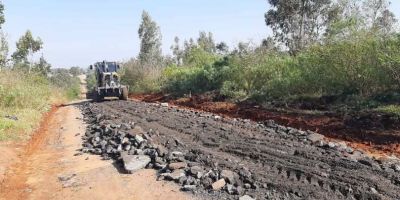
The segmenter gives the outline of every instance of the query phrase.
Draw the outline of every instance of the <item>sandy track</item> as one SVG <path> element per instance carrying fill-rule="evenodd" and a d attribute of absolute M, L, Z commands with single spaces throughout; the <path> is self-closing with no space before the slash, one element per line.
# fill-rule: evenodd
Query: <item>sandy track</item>
<path fill-rule="evenodd" d="M 34 135 L 32 139 L 24 148 L 16 163 L 8 169 L 0 188 L 0 200 L 19 200 L 32 199 L 36 200 L 57 199 L 131 199 L 139 200 L 143 199 L 189 199 L 193 198 L 180 192 L 178 187 L 169 183 L 156 181 L 155 171 L 151 170 L 144 170 L 132 175 L 121 174 L 111 161 L 102 161 L 99 157 L 86 155 L 76 156 L 77 149 L 81 148 L 81 136 L 85 131 L 85 125 L 82 121 L 82 117 L 79 110 L 73 105 L 68 105 L 63 107 L 55 108 L 50 113 L 45 119 L 40 128 Z"/>

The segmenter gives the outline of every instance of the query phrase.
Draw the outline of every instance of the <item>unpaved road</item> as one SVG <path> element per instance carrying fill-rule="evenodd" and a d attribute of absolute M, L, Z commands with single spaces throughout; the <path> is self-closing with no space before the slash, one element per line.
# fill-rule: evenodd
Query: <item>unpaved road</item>
<path fill-rule="evenodd" d="M 108 100 L 100 103 L 78 102 L 54 108 L 44 119 L 41 125 L 27 145 L 17 145 L 18 150 L 13 149 L 13 145 L 0 145 L 3 155 L 0 159 L 0 200 L 29 199 L 37 200 L 56 199 L 135 199 L 236 199 L 245 194 L 260 199 L 400 199 L 400 160 L 393 158 L 386 160 L 376 160 L 365 155 L 342 144 L 321 144 L 322 140 L 312 144 L 309 136 L 313 134 L 304 132 L 272 123 L 260 124 L 251 121 L 226 118 L 206 113 L 144 102 Z M 233 187 L 242 188 L 240 194 L 228 194 L 226 185 L 217 191 L 211 190 L 204 181 L 215 181 L 205 175 L 200 179 L 202 186 L 196 188 L 194 193 L 180 191 L 181 187 L 173 182 L 157 181 L 157 171 L 152 169 L 141 170 L 133 174 L 124 174 L 119 160 L 103 160 L 98 156 L 80 153 L 83 143 L 82 136 L 87 135 L 87 126 L 100 126 L 94 121 L 100 116 L 105 119 L 100 123 L 119 124 L 133 122 L 147 132 L 157 133 L 150 139 L 153 143 L 163 146 L 171 152 L 182 152 L 187 162 L 195 163 L 207 169 L 217 170 L 229 170 L 238 174 L 240 179 Z M 84 120 L 94 122 L 86 125 Z"/>
<path fill-rule="evenodd" d="M 109 122 L 117 124 L 132 121 L 146 130 L 156 130 L 160 136 L 151 140 L 167 147 L 171 150 L 178 150 L 185 153 L 195 152 L 191 159 L 205 166 L 231 170 L 239 173 L 243 167 L 248 168 L 252 174 L 252 187 L 244 192 L 260 199 L 400 199 L 400 172 L 394 170 L 390 160 L 375 160 L 352 150 L 338 150 L 340 147 L 327 145 L 319 147 L 315 145 L 311 145 L 300 132 L 275 125 L 265 126 L 248 121 L 230 119 L 226 118 L 216 120 L 214 116 L 209 114 L 181 109 L 164 107 L 159 105 L 132 101 L 108 101 L 100 103 L 86 104 L 86 110 L 94 116 L 99 115 L 104 116 Z M 230 196 L 223 192 L 206 192 L 207 198 L 218 199 L 225 198 L 238 200 L 238 196 Z"/>
<path fill-rule="evenodd" d="M 44 125 L 39 130 L 22 152 L 18 162 L 8 169 L 6 176 L 1 185 L 0 194 L 0 200 L 20 200 L 31 199 L 38 200 L 57 199 L 61 200 L 66 199 L 132 199 L 138 200 L 157 199 L 191 199 L 188 195 L 180 192 L 178 187 L 172 184 L 163 182 L 156 182 L 155 171 L 151 170 L 144 170 L 132 175 L 126 175 L 119 173 L 118 169 L 114 166 L 112 161 L 106 161 L 102 160 L 97 156 L 86 155 L 82 156 L 74 156 L 82 145 L 80 135 L 84 134 L 85 126 L 82 122 L 82 117 L 79 110 L 75 106 L 71 105 L 59 108 L 51 113 Z M 67 179 L 73 177 L 65 182 L 59 179 Z"/>
<path fill-rule="evenodd" d="M 175 199 L 179 200 L 194 199 L 190 195 L 180 191 L 178 186 L 167 182 L 156 181 L 156 172 L 152 170 L 143 170 L 131 175 L 121 174 L 114 162 L 101 160 L 99 156 L 85 155 L 79 155 L 78 149 L 82 147 L 81 136 L 85 134 L 86 126 L 82 120 L 83 116 L 77 106 L 80 102 L 53 108 L 44 119 L 40 127 L 34 134 L 31 140 L 25 145 L 0 144 L 1 155 L 0 162 L 0 200 L 42 200 L 53 199 L 57 200 L 74 199 L 103 200 L 116 199 L 148 200 Z"/>

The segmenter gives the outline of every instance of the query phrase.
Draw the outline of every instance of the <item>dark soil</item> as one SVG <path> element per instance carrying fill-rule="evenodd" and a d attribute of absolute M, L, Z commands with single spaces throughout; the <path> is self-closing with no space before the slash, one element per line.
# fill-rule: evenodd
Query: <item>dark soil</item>
<path fill-rule="evenodd" d="M 316 106 L 291 105 L 290 108 L 280 109 L 266 109 L 257 104 L 247 103 L 235 103 L 227 102 L 213 94 L 194 95 L 189 98 L 174 99 L 173 97 L 160 94 L 155 94 L 151 95 L 133 95 L 131 98 L 147 102 L 168 102 L 171 104 L 188 108 L 210 112 L 234 118 L 250 119 L 257 122 L 263 122 L 269 120 L 273 120 L 282 125 L 289 126 L 302 130 L 311 130 L 324 135 L 334 140 L 340 140 L 348 142 L 354 147 L 360 148 L 375 155 L 395 155 L 400 156 L 400 121 L 399 117 L 383 113 L 374 112 L 370 112 L 337 113 L 325 110 L 321 112 L 312 112 L 324 106 L 323 102 L 314 103 Z M 314 108 L 310 111 L 301 109 L 306 108 Z"/>
<path fill-rule="evenodd" d="M 93 103 L 85 106 L 93 117 L 100 113 L 113 123 L 125 123 L 134 122 L 145 130 L 157 132 L 158 137 L 152 138 L 153 142 L 164 146 L 169 149 L 183 152 L 187 155 L 195 154 L 190 159 L 209 168 L 228 169 L 241 175 L 243 183 L 249 183 L 250 187 L 243 192 L 259 199 L 400 199 L 400 173 L 395 171 L 394 161 L 380 161 L 374 160 L 357 151 L 344 152 L 337 148 L 338 144 L 322 145 L 314 145 L 306 138 L 309 133 L 290 128 L 277 125 L 272 122 L 261 124 L 247 120 L 240 120 L 229 118 L 220 118 L 208 113 L 175 108 L 164 107 L 157 104 L 129 101 L 107 101 L 100 103 Z M 230 195 L 223 190 L 219 191 L 204 190 L 201 194 L 206 195 L 206 199 L 238 199 L 239 196 Z M 320 127 L 322 131 L 332 127 L 335 123 L 326 118 L 329 127 Z M 309 119 L 298 119 L 292 123 L 294 127 L 298 122 L 309 123 Z M 342 126 L 341 122 L 337 122 L 338 127 Z"/>

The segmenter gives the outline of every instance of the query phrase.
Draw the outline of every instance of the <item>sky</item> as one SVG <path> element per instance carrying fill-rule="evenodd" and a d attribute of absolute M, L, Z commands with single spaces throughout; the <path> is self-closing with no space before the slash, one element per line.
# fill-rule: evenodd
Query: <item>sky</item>
<path fill-rule="evenodd" d="M 272 33 L 265 24 L 264 13 L 269 9 L 267 0 L 145 0 L 17 0 L 4 0 L 6 22 L 2 30 L 7 34 L 11 52 L 15 51 L 15 43 L 28 29 L 32 31 L 33 35 L 41 38 L 44 44 L 44 49 L 40 52 L 55 68 L 77 66 L 86 67 L 95 62 L 104 60 L 115 61 L 123 61 L 136 56 L 139 52 L 140 44 L 137 31 L 141 20 L 141 14 L 143 10 L 147 10 L 160 27 L 163 38 L 163 54 L 170 54 L 170 47 L 173 43 L 175 35 L 182 39 L 197 38 L 199 31 L 212 31 L 217 42 L 224 41 L 232 46 L 241 41 L 250 41 L 258 43 Z M 394 0 L 391 6 L 392 11 L 400 17 L 400 1 Z"/>

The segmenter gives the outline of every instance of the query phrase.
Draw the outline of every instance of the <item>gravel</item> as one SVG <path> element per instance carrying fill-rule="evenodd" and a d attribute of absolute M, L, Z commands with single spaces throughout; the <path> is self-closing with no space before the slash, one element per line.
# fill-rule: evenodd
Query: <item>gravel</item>
<path fill-rule="evenodd" d="M 208 199 L 341 199 L 345 198 L 366 199 L 400 199 L 400 174 L 395 172 L 398 168 L 399 162 L 391 161 L 380 162 L 367 156 L 363 152 L 349 148 L 345 143 L 325 142 L 323 136 L 310 131 L 303 131 L 279 125 L 272 121 L 258 123 L 240 119 L 228 119 L 208 113 L 192 111 L 153 104 L 135 102 L 113 101 L 101 103 L 88 103 L 82 106 L 82 110 L 89 125 L 83 139 L 82 152 L 99 155 L 104 159 L 113 159 L 119 162 L 127 171 L 132 172 L 142 168 L 152 168 L 158 171 L 159 180 L 173 181 L 181 186 L 182 190 L 204 196 Z M 369 188 L 380 188 L 373 191 Z"/>

